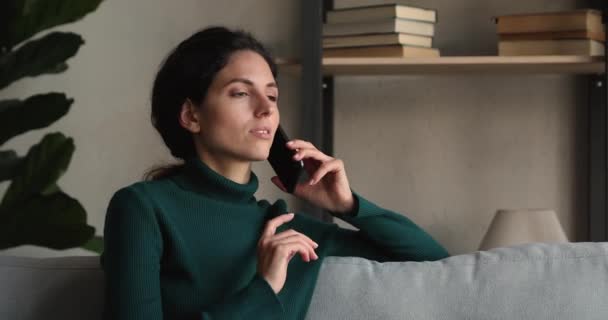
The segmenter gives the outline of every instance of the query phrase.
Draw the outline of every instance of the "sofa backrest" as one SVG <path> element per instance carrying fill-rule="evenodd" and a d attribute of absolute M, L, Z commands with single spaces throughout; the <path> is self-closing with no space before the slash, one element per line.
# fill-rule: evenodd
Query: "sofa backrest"
<path fill-rule="evenodd" d="M 434 262 L 392 262 L 380 263 L 356 257 L 327 257 L 323 263 L 307 316 L 309 320 L 362 319 L 560 319 L 608 319 L 608 243 L 571 243 L 567 244 L 531 244 L 455 256 Z M 0 256 L 0 319 L 21 320 L 76 319 L 99 320 L 103 306 L 103 276 L 98 257 L 31 258 Z"/>
<path fill-rule="evenodd" d="M 99 265 L 99 257 L 95 256 L 64 257 L 56 258 L 36 258 L 0 256 L 0 320 L 46 320 L 51 319 L 74 320 L 78 319 L 97 320 L 101 319 L 101 311 L 103 307 L 103 272 Z"/>
<path fill-rule="evenodd" d="M 554 320 L 591 319 L 608 320 L 608 243 L 585 243 L 543 244 L 537 243 L 497 249 L 456 256 L 433 262 L 393 262 L 379 263 L 359 258 L 341 258 L 329 257 L 323 263 L 307 316 L 309 320 L 330 319 L 414 319 L 418 320 L 433 319 L 549 319 Z"/>

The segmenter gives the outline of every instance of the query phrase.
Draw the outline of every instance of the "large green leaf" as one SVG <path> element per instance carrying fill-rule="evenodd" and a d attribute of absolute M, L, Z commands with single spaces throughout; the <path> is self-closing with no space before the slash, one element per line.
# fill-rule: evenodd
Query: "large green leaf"
<path fill-rule="evenodd" d="M 73 33 L 54 32 L 45 36 L 40 39 L 28 42 L 14 51 L 0 57 L 0 90 L 13 82 L 21 78 L 28 76 L 35 76 L 47 73 L 56 73 L 65 71 L 67 67 L 65 61 L 76 54 L 79 48 L 84 42 L 80 35 Z"/>
<path fill-rule="evenodd" d="M 8 215 L 4 215 L 0 221 L 0 249 L 28 244 L 47 247 L 60 250 L 84 245 L 92 238 L 95 232 L 94 228 L 86 224 L 86 212 L 80 203 L 63 192 L 58 192 L 50 195 L 35 195 L 19 205 L 11 208 Z"/>
<path fill-rule="evenodd" d="M 104 241 L 103 237 L 99 236 L 93 236 L 88 242 L 81 246 L 84 249 L 100 254 L 103 252 L 104 246 Z"/>
<path fill-rule="evenodd" d="M 11 48 L 15 45 L 27 39 L 40 31 L 59 25 L 76 21 L 80 19 L 97 8 L 102 0 L 2 0 L 0 6 L 0 11 L 4 11 L 0 16 L 4 21 L 0 20 L 0 40 L 0 47 L 4 47 Z"/>
<path fill-rule="evenodd" d="M 11 179 L 19 173 L 23 159 L 19 157 L 15 151 L 11 150 L 7 151 L 0 151 L 0 182 Z"/>
<path fill-rule="evenodd" d="M 2 115 L 2 112 L 6 110 L 19 104 L 20 102 L 19 100 L 15 99 L 12 99 L 8 100 L 0 100 L 0 115 Z"/>
<path fill-rule="evenodd" d="M 52 133 L 44 136 L 41 142 L 31 147 L 24 160 L 20 174 L 13 178 L 12 182 L 8 188 L 0 205 L 6 214 L 11 214 L 11 211 L 14 206 L 20 205 L 31 197 L 45 192 L 45 190 L 53 190 L 59 177 L 65 172 L 70 162 L 75 147 L 72 139 L 66 137 L 60 133 Z"/>
<path fill-rule="evenodd" d="M 66 114 L 74 100 L 68 99 L 64 93 L 48 93 L 44 94 L 35 95 L 23 101 L 17 100 L 8 100 L 0 101 L 0 146 L 13 137 L 30 130 L 45 128 Z"/>
<path fill-rule="evenodd" d="M 13 24 L 15 19 L 18 19 L 17 12 L 19 12 L 19 4 L 23 1 L 15 0 L 2 0 L 0 3 L 0 54 L 8 50 L 8 43 L 10 40 L 10 30 L 9 26 Z"/>

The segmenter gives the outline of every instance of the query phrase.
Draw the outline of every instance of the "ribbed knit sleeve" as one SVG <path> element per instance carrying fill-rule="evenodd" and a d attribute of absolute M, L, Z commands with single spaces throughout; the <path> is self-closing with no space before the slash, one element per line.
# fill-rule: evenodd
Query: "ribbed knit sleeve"
<path fill-rule="evenodd" d="M 338 256 L 357 256 L 378 261 L 429 261 L 438 260 L 449 256 L 448 252 L 426 232 L 405 216 L 382 208 L 376 205 L 354 192 L 355 208 L 352 213 L 336 216 L 358 228 L 358 231 L 342 228 L 334 224 L 331 233 L 327 255 Z"/>
<path fill-rule="evenodd" d="M 115 193 L 110 202 L 105 219 L 104 232 L 104 251 L 101 260 L 105 275 L 105 298 L 104 319 L 137 319 L 158 320 L 163 319 L 160 285 L 160 260 L 163 249 L 162 238 L 159 227 L 149 203 L 145 202 L 135 189 L 125 188 Z"/>
<path fill-rule="evenodd" d="M 160 280 L 161 272 L 161 259 L 163 252 L 163 238 L 160 226 L 153 207 L 142 192 L 134 188 L 125 188 L 117 192 L 111 199 L 106 216 L 104 231 L 104 251 L 100 259 L 105 273 L 105 298 L 104 319 L 159 320 L 170 315 L 163 315 Z M 219 303 L 200 311 L 200 319 L 281 319 L 283 312 L 283 307 L 271 287 L 263 278 L 256 274 L 246 287 Z"/>

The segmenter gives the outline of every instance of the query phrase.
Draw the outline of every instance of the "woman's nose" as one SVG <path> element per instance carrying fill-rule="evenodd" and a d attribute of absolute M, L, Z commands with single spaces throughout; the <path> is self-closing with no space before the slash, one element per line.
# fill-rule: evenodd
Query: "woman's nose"
<path fill-rule="evenodd" d="M 257 104 L 256 115 L 261 116 L 270 116 L 274 111 L 275 113 L 275 103 L 268 98 L 266 97 L 260 97 Z"/>

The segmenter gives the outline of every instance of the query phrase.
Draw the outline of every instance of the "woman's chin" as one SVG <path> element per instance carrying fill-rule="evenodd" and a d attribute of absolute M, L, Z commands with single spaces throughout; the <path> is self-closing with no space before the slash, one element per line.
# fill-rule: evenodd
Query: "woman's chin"
<path fill-rule="evenodd" d="M 265 151 L 267 152 L 255 152 L 249 155 L 250 162 L 251 161 L 263 161 L 267 160 L 269 155 L 269 151 Z"/>

